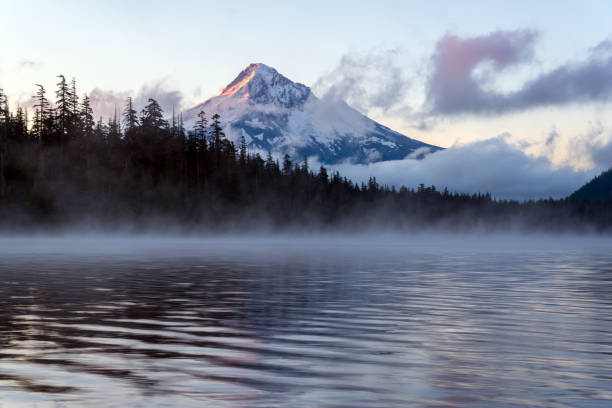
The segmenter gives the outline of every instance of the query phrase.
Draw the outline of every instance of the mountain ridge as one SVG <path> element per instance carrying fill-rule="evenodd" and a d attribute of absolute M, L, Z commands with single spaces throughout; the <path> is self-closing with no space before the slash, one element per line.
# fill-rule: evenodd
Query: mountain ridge
<path fill-rule="evenodd" d="M 612 199 L 612 168 L 610 168 L 586 183 L 569 196 L 571 198 L 575 199 L 594 200 L 608 200 Z"/>

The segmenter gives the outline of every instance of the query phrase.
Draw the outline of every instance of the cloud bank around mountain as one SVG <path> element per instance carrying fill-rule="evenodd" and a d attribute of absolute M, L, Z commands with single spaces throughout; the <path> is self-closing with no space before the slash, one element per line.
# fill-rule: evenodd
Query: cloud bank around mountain
<path fill-rule="evenodd" d="M 534 157 L 524 152 L 522 148 L 509 142 L 510 135 L 505 134 L 494 138 L 456 146 L 430 154 L 421 160 L 408 159 L 372 163 L 364 165 L 343 164 L 332 168 L 356 182 L 367 182 L 369 177 L 374 176 L 380 184 L 394 185 L 398 187 L 404 185 L 413 188 L 419 184 L 434 185 L 440 189 L 446 187 L 451 191 L 473 193 L 490 192 L 495 198 L 523 200 L 548 197 L 559 198 L 567 196 L 599 172 L 601 168 L 595 168 L 591 170 L 577 170 L 569 166 L 555 166 L 545 157 Z M 612 143 L 597 145 L 592 153 L 597 152 L 603 147 L 612 150 Z"/>

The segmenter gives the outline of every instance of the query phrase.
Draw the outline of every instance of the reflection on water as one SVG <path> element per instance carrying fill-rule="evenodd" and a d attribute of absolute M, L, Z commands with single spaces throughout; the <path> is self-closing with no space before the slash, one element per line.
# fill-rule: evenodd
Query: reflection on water
<path fill-rule="evenodd" d="M 231 246 L 191 242 L 133 248 L 113 247 L 111 251 L 29 251 L 25 242 L 0 252 L 0 407 L 124 407 L 128 406 L 213 407 L 455 407 L 609 407 L 612 403 L 612 257 L 605 249 L 577 250 L 486 250 L 393 246 L 387 247 L 311 245 L 299 249 L 281 245 Z"/>

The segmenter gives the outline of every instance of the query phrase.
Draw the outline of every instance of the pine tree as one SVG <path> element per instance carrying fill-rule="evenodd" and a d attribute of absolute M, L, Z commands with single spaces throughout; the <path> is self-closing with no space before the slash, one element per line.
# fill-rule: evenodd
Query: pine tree
<path fill-rule="evenodd" d="M 319 172 L 318 177 L 320 184 L 324 185 L 323 186 L 327 185 L 329 180 L 328 177 L 327 169 L 323 166 L 321 166 Z"/>
<path fill-rule="evenodd" d="M 81 109 L 80 113 L 81 121 L 83 128 L 83 133 L 87 140 L 91 140 L 94 132 L 94 127 L 93 110 L 92 110 L 89 97 L 85 94 L 83 97 L 83 101 L 81 105 Z"/>
<path fill-rule="evenodd" d="M 244 135 L 242 135 L 240 139 L 239 160 L 240 163 L 242 167 L 244 167 L 246 163 L 248 151 L 247 153 L 247 147 L 246 140 Z"/>
<path fill-rule="evenodd" d="M 27 134 L 27 114 L 24 113 L 24 109 L 22 107 L 18 107 L 16 113 L 14 120 L 14 135 L 16 140 L 20 141 L 24 141 L 25 137 Z"/>
<path fill-rule="evenodd" d="M 265 164 L 266 170 L 268 170 L 269 173 L 272 174 L 275 168 L 275 162 L 272 155 L 270 151 L 268 151 Z"/>
<path fill-rule="evenodd" d="M 125 132 L 126 136 L 132 136 L 135 131 L 138 122 L 137 117 L 137 112 L 134 110 L 132 97 L 128 97 L 126 106 L 124 110 L 123 114 L 125 125 Z"/>
<path fill-rule="evenodd" d="M 117 145 L 120 141 L 121 135 L 121 131 L 119 122 L 117 116 L 117 110 L 115 106 L 114 115 L 112 119 L 113 120 L 109 119 L 108 128 L 108 140 L 111 145 Z"/>
<path fill-rule="evenodd" d="M 225 135 L 220 125 L 220 115 L 216 112 L 212 117 L 211 129 L 210 134 L 211 132 L 211 140 L 213 147 L 214 151 L 219 155 L 221 148 L 221 141 L 225 136 Z"/>
<path fill-rule="evenodd" d="M 7 155 L 7 151 L 9 124 L 9 117 L 10 117 L 7 97 L 3 90 L 0 87 L 0 197 L 4 197 L 6 192 L 5 167 L 5 156 Z"/>
<path fill-rule="evenodd" d="M 198 116 L 198 120 L 194 123 L 194 132 L 196 147 L 200 152 L 206 150 L 206 138 L 207 120 L 205 116 L 205 111 L 200 111 L 197 116 Z"/>
<path fill-rule="evenodd" d="M 0 130 L 2 126 L 6 130 L 4 131 L 8 132 L 9 122 L 10 116 L 8 102 L 8 97 L 4 92 L 2 88 L 0 88 Z"/>
<path fill-rule="evenodd" d="M 33 126 L 33 131 L 37 138 L 39 143 L 44 144 L 49 142 L 45 139 L 50 129 L 48 129 L 49 119 L 51 115 L 50 105 L 46 97 L 46 90 L 41 84 L 35 84 L 39 88 L 33 97 L 35 101 L 34 107 L 35 111 L 35 116 Z"/>
<path fill-rule="evenodd" d="M 284 156 L 283 163 L 283 174 L 286 175 L 286 176 L 291 174 L 293 165 L 289 154 L 285 154 Z"/>
<path fill-rule="evenodd" d="M 60 80 L 57 84 L 58 87 L 56 91 L 56 106 L 57 124 L 56 128 L 58 137 L 58 141 L 60 145 L 65 144 L 68 138 L 69 129 L 71 128 L 72 116 L 74 110 L 72 105 L 74 98 L 63 74 L 58 76 Z"/>
<path fill-rule="evenodd" d="M 171 133 L 171 137 L 175 138 L 177 130 L 177 124 L 174 104 L 172 110 L 172 115 L 171 130 L 170 128 Z"/>
<path fill-rule="evenodd" d="M 104 125 L 101 115 L 96 123 L 96 125 L 94 131 L 94 142 L 99 145 L 103 143 L 108 140 L 108 127 Z"/>
<path fill-rule="evenodd" d="M 185 138 L 185 131 L 183 119 L 182 114 L 182 113 L 183 112 L 179 113 L 178 136 L 180 137 Z"/>
<path fill-rule="evenodd" d="M 71 94 L 70 105 L 72 109 L 72 117 L 76 119 L 79 115 L 78 110 L 79 106 L 77 105 L 79 104 L 77 92 L 76 87 L 76 79 L 73 77 L 71 81 Z"/>
<path fill-rule="evenodd" d="M 163 115 L 163 111 L 161 107 L 157 101 L 151 98 L 150 97 L 146 106 L 142 109 L 140 119 L 141 125 L 145 131 L 150 130 L 159 130 L 163 129 L 168 128 L 168 122 L 164 119 Z"/>

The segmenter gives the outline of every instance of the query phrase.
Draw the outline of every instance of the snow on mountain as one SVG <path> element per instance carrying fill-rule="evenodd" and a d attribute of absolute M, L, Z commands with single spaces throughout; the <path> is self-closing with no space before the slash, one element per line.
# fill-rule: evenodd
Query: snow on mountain
<path fill-rule="evenodd" d="M 198 113 L 203 110 L 208 118 L 215 113 L 219 114 L 228 137 L 236 143 L 243 135 L 251 149 L 280 154 L 288 153 L 295 159 L 316 156 L 321 163 L 331 164 L 347 161 L 355 163 L 365 163 L 387 160 L 402 159 L 411 154 L 422 156 L 422 151 L 433 151 L 441 148 L 409 138 L 366 117 L 343 102 L 328 101 L 316 97 L 306 85 L 293 82 L 265 64 L 258 63 L 249 65 L 231 83 L 221 90 L 220 95 L 211 98 L 185 112 L 185 122 L 188 127 L 195 122 Z"/>

